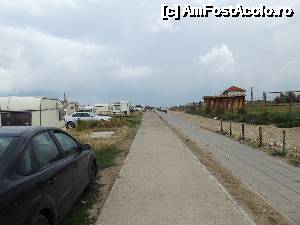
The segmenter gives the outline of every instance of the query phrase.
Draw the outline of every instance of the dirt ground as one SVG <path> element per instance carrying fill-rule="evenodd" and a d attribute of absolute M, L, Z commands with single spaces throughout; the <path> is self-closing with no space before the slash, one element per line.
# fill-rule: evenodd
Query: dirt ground
<path fill-rule="evenodd" d="M 246 185 L 242 184 L 240 180 L 232 175 L 231 173 L 214 158 L 212 154 L 198 147 L 198 145 L 193 142 L 181 133 L 179 129 L 176 129 L 168 124 L 167 122 L 162 119 L 163 121 L 176 135 L 193 153 L 200 161 L 210 172 L 223 186 L 230 194 L 248 213 L 252 218 L 258 225 L 287 225 L 289 224 L 285 218 L 281 215 L 273 208 L 267 204 L 264 200 L 250 190 Z"/>

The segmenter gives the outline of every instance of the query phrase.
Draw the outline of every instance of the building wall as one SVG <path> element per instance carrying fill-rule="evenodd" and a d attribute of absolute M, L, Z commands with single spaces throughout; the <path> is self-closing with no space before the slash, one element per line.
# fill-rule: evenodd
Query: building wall
<path fill-rule="evenodd" d="M 245 107 L 245 96 L 237 96 L 233 97 L 227 96 L 229 97 L 223 96 L 221 97 L 206 98 L 204 99 L 205 105 L 205 107 L 211 110 L 221 109 L 224 110 L 234 110 L 239 109 Z"/>

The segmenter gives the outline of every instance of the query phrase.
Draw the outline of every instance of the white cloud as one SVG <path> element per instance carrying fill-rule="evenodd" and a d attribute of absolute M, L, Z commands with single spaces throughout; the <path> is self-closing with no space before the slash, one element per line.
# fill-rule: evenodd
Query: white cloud
<path fill-rule="evenodd" d="M 18 94 L 59 96 L 64 90 L 89 103 L 91 99 L 125 98 L 128 94 L 136 103 L 163 104 L 182 104 L 191 99 L 197 100 L 204 95 L 216 93 L 225 87 L 234 84 L 239 85 L 244 88 L 255 86 L 256 91 L 269 89 L 274 90 L 298 89 L 300 80 L 299 54 L 300 26 L 299 17 L 300 1 L 290 0 L 273 0 L 265 3 L 272 6 L 292 6 L 296 12 L 294 18 L 213 18 L 186 18 L 181 21 L 161 21 L 160 14 L 161 0 L 144 1 L 136 0 L 123 1 L 111 0 L 0 0 L 0 95 Z M 247 6 L 260 5 L 260 0 L 191 0 L 190 5 L 197 6 L 210 3 L 219 5 L 240 4 Z M 171 3 L 181 3 L 174 0 L 167 0 Z"/>
<path fill-rule="evenodd" d="M 150 26 L 150 30 L 153 32 L 169 31 L 173 31 L 175 29 L 174 22 L 170 20 L 162 20 L 161 18 L 157 18 L 155 22 Z"/>
<path fill-rule="evenodd" d="M 234 59 L 233 54 L 230 50 L 227 45 L 223 44 L 219 46 L 214 46 L 207 54 L 203 55 L 200 56 L 200 62 L 204 65 L 209 68 L 210 71 L 220 73 L 232 73 L 234 69 L 235 64 L 235 60 Z"/>
<path fill-rule="evenodd" d="M 150 70 L 149 68 L 140 66 L 141 67 L 123 66 L 116 70 L 109 72 L 108 75 L 111 76 L 112 74 L 112 77 L 120 79 L 132 79 L 141 78 L 149 75 L 150 74 Z"/>
<path fill-rule="evenodd" d="M 115 56 L 112 48 L 91 42 L 82 42 L 54 36 L 29 27 L 25 28 L 19 28 L 7 26 L 0 26 L 0 78 L 1 82 L 0 91 L 1 94 L 22 92 L 47 91 L 57 90 L 61 92 L 67 89 L 76 88 L 80 88 L 83 90 L 88 90 L 92 87 L 101 85 L 105 85 L 105 80 L 137 78 L 146 75 L 149 71 L 148 67 L 138 66 L 128 66 L 122 60 Z"/>
<path fill-rule="evenodd" d="M 40 0 L 36 1 L 26 0 L 1 0 L 0 3 L 0 12 L 3 11 L 22 11 L 27 12 L 35 16 L 39 16 L 46 12 L 48 10 L 52 8 L 58 8 L 56 9 L 63 8 L 70 8 L 74 9 L 78 8 L 78 0 Z"/>

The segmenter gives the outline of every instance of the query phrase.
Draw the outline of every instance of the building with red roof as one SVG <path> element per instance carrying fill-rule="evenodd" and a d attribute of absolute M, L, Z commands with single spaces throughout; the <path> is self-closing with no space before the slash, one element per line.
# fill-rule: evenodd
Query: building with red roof
<path fill-rule="evenodd" d="M 208 109 L 213 111 L 214 110 L 224 110 L 222 111 L 231 110 L 231 111 L 236 110 L 245 107 L 245 104 L 246 90 L 243 89 L 235 86 L 232 86 L 228 88 L 220 95 L 210 96 L 205 96 L 203 97 L 204 101 L 204 107 Z"/>

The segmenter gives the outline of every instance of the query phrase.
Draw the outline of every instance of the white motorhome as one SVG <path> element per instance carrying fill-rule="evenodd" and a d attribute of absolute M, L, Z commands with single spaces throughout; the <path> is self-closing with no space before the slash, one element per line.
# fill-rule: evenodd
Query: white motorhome
<path fill-rule="evenodd" d="M 57 99 L 48 98 L 44 97 L 0 97 L 0 116 L 1 114 L 0 122 L 0 126 L 33 126 L 54 127 L 62 129 L 65 128 L 64 117 L 64 110 L 63 105 L 61 101 Z"/>
<path fill-rule="evenodd" d="M 94 108 L 94 106 L 86 105 L 88 106 L 83 105 L 79 107 L 77 111 L 78 112 L 90 112 L 95 113 Z"/>
<path fill-rule="evenodd" d="M 94 110 L 97 115 L 108 115 L 108 116 L 112 115 L 112 105 L 110 104 L 95 104 L 94 106 Z"/>
<path fill-rule="evenodd" d="M 113 115 L 130 115 L 130 106 L 128 101 L 121 101 L 117 102 L 114 102 L 112 105 L 112 111 Z"/>
<path fill-rule="evenodd" d="M 79 110 L 79 103 L 77 102 L 69 102 L 68 106 L 67 107 L 67 111 L 68 113 L 67 114 L 69 115 L 74 113 Z"/>

